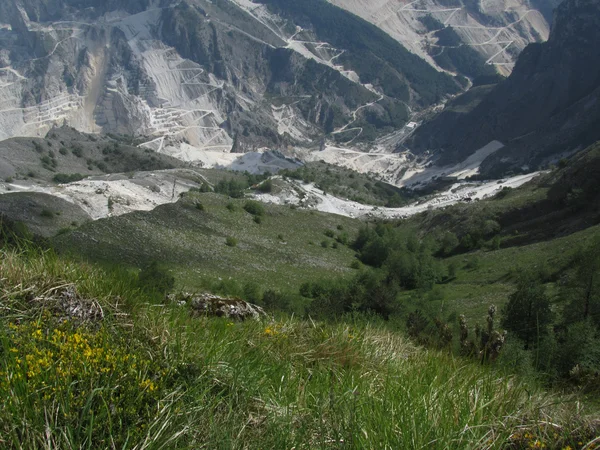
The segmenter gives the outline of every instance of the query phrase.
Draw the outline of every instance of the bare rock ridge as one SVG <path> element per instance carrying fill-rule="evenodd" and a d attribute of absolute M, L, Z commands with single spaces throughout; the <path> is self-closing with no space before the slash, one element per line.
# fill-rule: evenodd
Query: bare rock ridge
<path fill-rule="evenodd" d="M 600 138 L 600 17 L 600 0 L 567 0 L 558 7 L 549 40 L 544 44 L 530 44 L 520 56 L 513 72 L 507 80 L 500 83 L 479 101 L 461 111 L 452 105 L 418 130 L 407 144 L 416 153 L 429 151 L 439 155 L 439 164 L 461 161 L 493 140 L 500 141 L 505 147 L 491 155 L 483 162 L 481 169 L 484 175 L 498 175 L 511 171 L 530 170 L 541 166 L 565 154 L 584 148 Z"/>

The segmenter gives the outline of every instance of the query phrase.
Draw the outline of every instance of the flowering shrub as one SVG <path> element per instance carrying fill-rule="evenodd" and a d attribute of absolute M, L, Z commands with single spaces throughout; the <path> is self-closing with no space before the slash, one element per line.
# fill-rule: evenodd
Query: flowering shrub
<path fill-rule="evenodd" d="M 24 417 L 28 424 L 34 427 L 42 419 L 48 427 L 48 415 L 56 432 L 76 432 L 86 424 L 92 440 L 96 446 L 101 446 L 108 435 L 120 437 L 125 440 L 143 432 L 149 420 L 154 416 L 165 373 L 161 371 L 156 363 L 132 351 L 102 326 L 97 332 L 75 327 L 67 322 L 56 326 L 49 322 L 37 322 L 11 323 L 1 333 L 3 356 L 0 371 L 0 396 L 5 400 L 0 405 L 0 422 L 8 423 L 7 417 Z M 2 430 L 0 425 L 0 433 L 5 434 L 9 430 Z"/>

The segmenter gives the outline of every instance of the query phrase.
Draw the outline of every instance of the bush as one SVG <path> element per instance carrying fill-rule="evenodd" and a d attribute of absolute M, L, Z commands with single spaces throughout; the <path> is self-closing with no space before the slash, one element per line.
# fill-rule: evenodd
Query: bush
<path fill-rule="evenodd" d="M 175 284 L 175 278 L 169 274 L 167 270 L 159 265 L 157 261 L 154 261 L 142 269 L 138 275 L 138 285 L 143 289 L 160 293 L 165 294 L 171 291 Z"/>
<path fill-rule="evenodd" d="M 466 269 L 475 270 L 479 268 L 481 264 L 480 258 L 476 256 L 474 256 L 468 260 L 465 266 Z"/>
<path fill-rule="evenodd" d="M 244 195 L 244 190 L 248 187 L 247 183 L 233 179 L 226 181 L 227 180 L 222 180 L 216 185 L 214 190 L 215 192 L 227 195 L 233 198 L 242 198 Z"/>
<path fill-rule="evenodd" d="M 329 242 L 327 240 L 323 240 L 320 245 L 324 248 L 328 248 L 329 246 Z"/>
<path fill-rule="evenodd" d="M 53 180 L 55 183 L 64 184 L 79 181 L 83 179 L 84 177 L 82 174 L 78 173 L 70 174 L 60 173 L 55 175 L 54 174 Z"/>
<path fill-rule="evenodd" d="M 251 214 L 256 216 L 260 216 L 264 215 L 265 211 L 264 206 L 260 203 L 256 201 L 250 200 L 244 204 L 244 210 Z"/>
<path fill-rule="evenodd" d="M 226 238 L 225 244 L 230 247 L 236 247 L 238 242 L 239 241 L 235 238 L 230 236 Z"/>
<path fill-rule="evenodd" d="M 205 210 L 205 206 L 200 202 L 198 200 L 195 204 L 195 208 L 200 211 L 204 211 Z"/>
<path fill-rule="evenodd" d="M 83 155 L 83 148 L 78 144 L 73 144 L 71 148 L 71 151 L 73 155 L 79 158 L 81 158 Z"/>
<path fill-rule="evenodd" d="M 253 221 L 258 224 L 261 224 L 262 222 L 262 218 L 259 216 L 254 216 Z"/>
<path fill-rule="evenodd" d="M 257 190 L 264 193 L 268 193 L 272 192 L 273 186 L 272 181 L 273 180 L 269 179 L 257 186 Z"/>
<path fill-rule="evenodd" d="M 358 269 L 357 270 L 361 268 L 361 264 L 359 260 L 355 260 L 350 264 L 350 268 L 354 269 Z"/>
<path fill-rule="evenodd" d="M 227 203 L 226 207 L 230 212 L 234 212 L 236 209 L 236 207 L 234 203 L 232 202 L 228 202 L 230 203 Z"/>
<path fill-rule="evenodd" d="M 326 236 L 330 238 L 334 238 L 335 234 L 333 230 L 329 229 L 328 229 L 324 231 L 325 236 Z"/>
<path fill-rule="evenodd" d="M 53 218 L 55 214 L 54 212 L 48 209 L 42 209 L 40 216 L 46 218 Z"/>

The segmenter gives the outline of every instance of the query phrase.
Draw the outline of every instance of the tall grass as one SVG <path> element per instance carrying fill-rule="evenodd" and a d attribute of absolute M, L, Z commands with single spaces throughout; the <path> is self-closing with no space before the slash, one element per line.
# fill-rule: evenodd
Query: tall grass
<path fill-rule="evenodd" d="M 185 307 L 155 304 L 138 289 L 133 275 L 70 262 L 49 252 L 2 251 L 0 265 L 0 355 L 1 361 L 0 394 L 4 400 L 0 409 L 0 446 L 7 448 L 116 448 L 139 449 L 170 448 L 279 448 L 518 448 L 543 444 L 555 448 L 584 446 L 594 436 L 583 407 L 571 398 L 543 392 L 525 380 L 441 353 L 421 349 L 380 325 L 355 318 L 331 325 L 285 317 L 257 322 L 234 323 L 225 319 L 193 318 Z M 62 286 L 74 284 L 81 296 L 97 301 L 104 310 L 104 321 L 84 325 L 60 316 L 48 304 Z"/>

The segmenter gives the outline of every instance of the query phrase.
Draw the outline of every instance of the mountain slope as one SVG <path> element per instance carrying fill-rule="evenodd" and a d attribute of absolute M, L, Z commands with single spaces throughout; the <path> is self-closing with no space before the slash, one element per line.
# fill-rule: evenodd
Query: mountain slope
<path fill-rule="evenodd" d="M 561 0 L 545 0 L 541 2 L 534 2 L 515 0 L 499 0 L 484 2 L 461 0 L 428 0 L 408 1 L 386 0 L 328 0 L 333 4 L 345 9 L 376 25 L 411 51 L 434 66 L 455 71 L 464 75 L 480 75 L 497 71 L 505 75 L 510 74 L 516 57 L 528 43 L 547 40 L 553 10 Z M 449 33 L 453 35 L 453 43 L 446 40 Z M 461 65 L 466 58 L 471 64 Z"/>
<path fill-rule="evenodd" d="M 461 90 L 459 83 L 446 73 L 441 74 L 371 24 L 321 0 L 299 6 L 291 2 L 252 3 L 246 0 L 133 1 L 117 2 L 58 0 L 0 0 L 0 49 L 0 138 L 23 135 L 42 136 L 53 126 L 66 123 L 82 131 L 147 136 L 146 147 L 172 155 L 182 143 L 206 150 L 236 151 L 311 142 L 331 132 L 345 142 L 369 137 L 405 124 L 411 108 L 423 109 Z M 363 135 L 363 125 L 370 128 Z"/>
<path fill-rule="evenodd" d="M 512 74 L 507 80 L 499 84 L 473 109 L 463 114 L 442 113 L 417 131 L 408 146 L 419 153 L 429 150 L 441 153 L 439 163 L 443 164 L 462 160 L 494 139 L 501 142 L 506 146 L 486 159 L 482 166 L 482 172 L 488 175 L 526 168 L 538 167 L 562 152 L 569 152 L 586 146 L 600 138 L 600 130 L 597 125 L 600 118 L 600 2 L 596 0 L 567 0 L 558 8 L 550 37 L 547 43 L 530 45 L 522 53 Z"/>

